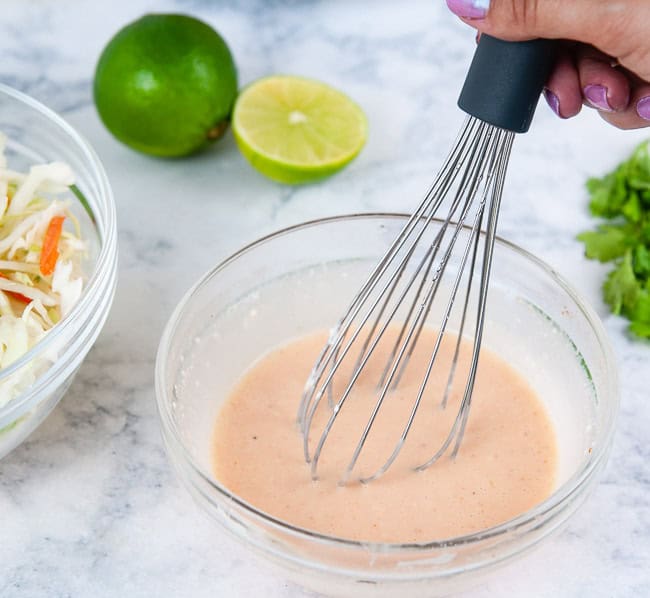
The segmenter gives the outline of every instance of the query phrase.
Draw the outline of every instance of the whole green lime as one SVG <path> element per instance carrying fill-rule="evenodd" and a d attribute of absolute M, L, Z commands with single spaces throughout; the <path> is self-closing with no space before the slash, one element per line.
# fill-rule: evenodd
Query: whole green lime
<path fill-rule="evenodd" d="M 110 132 L 118 139 L 130 147 L 148 154 L 169 157 L 188 155 L 222 136 L 228 125 L 230 115 L 237 93 L 237 73 L 231 53 L 223 38 L 209 25 L 193 17 L 177 14 L 149 14 L 123 28 L 112 38 L 103 51 L 97 64 L 94 81 L 94 98 L 99 115 Z"/>

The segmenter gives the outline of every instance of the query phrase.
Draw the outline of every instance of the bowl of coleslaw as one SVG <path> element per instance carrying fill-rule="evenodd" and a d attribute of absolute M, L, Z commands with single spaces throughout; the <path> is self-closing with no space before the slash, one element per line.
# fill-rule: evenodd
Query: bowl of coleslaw
<path fill-rule="evenodd" d="M 20 444 L 45 418 L 64 395 L 80 365 L 101 331 L 111 306 L 116 283 L 117 243 L 115 204 L 106 174 L 94 150 L 71 126 L 49 109 L 22 93 L 0 83 L 0 459 Z"/>

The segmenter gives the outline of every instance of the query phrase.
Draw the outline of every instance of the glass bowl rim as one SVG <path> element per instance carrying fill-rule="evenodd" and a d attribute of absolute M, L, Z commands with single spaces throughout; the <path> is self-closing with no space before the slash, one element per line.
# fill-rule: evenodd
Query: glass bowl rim
<path fill-rule="evenodd" d="M 600 441 L 589 456 L 588 461 L 547 498 L 531 509 L 505 522 L 480 531 L 438 540 L 414 543 L 398 543 L 359 541 L 329 535 L 296 526 L 262 511 L 228 490 L 197 464 L 176 432 L 164 383 L 167 371 L 166 358 L 170 351 L 172 338 L 188 304 L 204 285 L 242 256 L 277 238 L 305 229 L 343 221 L 385 219 L 405 221 L 412 216 L 402 213 L 380 212 L 364 212 L 318 218 L 285 227 L 265 235 L 245 245 L 208 270 L 188 289 L 173 311 L 163 331 L 156 356 L 155 373 L 155 396 L 164 439 L 169 453 L 170 434 L 175 447 L 179 447 L 184 460 L 196 474 L 223 498 L 231 500 L 248 514 L 282 531 L 289 532 L 302 538 L 332 545 L 366 550 L 375 546 L 380 554 L 410 553 L 436 549 L 446 549 L 481 542 L 518 529 L 566 505 L 568 501 L 584 487 L 608 454 L 613 438 L 620 397 L 615 357 L 609 340 L 599 317 L 572 286 L 550 265 L 521 247 L 496 235 L 495 244 L 511 251 L 538 268 L 570 297 L 594 333 L 604 357 L 607 369 L 608 393 L 611 415 L 599 436 Z M 442 223 L 440 219 L 434 217 L 433 222 Z M 463 229 L 470 229 L 469 225 L 463 225 Z"/>
<path fill-rule="evenodd" d="M 92 176 L 98 185 L 99 208 L 104 220 L 104 231 L 95 226 L 100 244 L 100 249 L 93 266 L 93 270 L 78 301 L 64 319 L 51 329 L 46 336 L 19 358 L 0 372 L 0 383 L 44 352 L 61 337 L 67 333 L 71 334 L 87 320 L 84 316 L 96 304 L 103 291 L 109 291 L 103 287 L 107 277 L 114 268 L 117 255 L 117 239 L 116 208 L 113 193 L 107 175 L 99 158 L 92 147 L 64 118 L 31 96 L 0 82 L 0 93 L 39 113 L 63 131 L 90 166 Z M 47 371 L 21 394 L 0 409 L 0 415 L 4 418 L 7 414 L 20 411 L 23 406 L 29 402 L 36 389 L 40 387 L 41 378 L 47 376 Z M 60 355 L 56 362 L 62 361 L 64 356 Z"/>

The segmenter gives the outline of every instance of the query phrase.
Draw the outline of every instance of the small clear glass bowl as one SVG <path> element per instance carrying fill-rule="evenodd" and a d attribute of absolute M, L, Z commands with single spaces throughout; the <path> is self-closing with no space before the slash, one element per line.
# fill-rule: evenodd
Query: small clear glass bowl
<path fill-rule="evenodd" d="M 484 575 L 525 552 L 563 525 L 588 495 L 605 464 L 611 444 L 619 399 L 614 358 L 599 318 L 556 272 L 534 256 L 503 240 L 496 241 L 484 343 L 507 359 L 529 382 L 544 403 L 557 432 L 559 461 L 556 484 L 552 495 L 526 513 L 495 527 L 464 536 L 415 544 L 390 544 L 357 542 L 310 532 L 263 513 L 225 488 L 212 474 L 212 449 L 215 418 L 234 383 L 256 359 L 287 340 L 334 324 L 372 267 L 405 224 L 405 215 L 371 214 L 324 219 L 285 229 L 247 246 L 208 272 L 186 295 L 172 315 L 161 339 L 156 366 L 156 394 L 165 445 L 177 474 L 199 504 L 226 531 L 298 584 L 331 596 L 434 596 L 458 591 L 480 581 Z"/>
<path fill-rule="evenodd" d="M 94 150 L 75 130 L 60 117 L 37 101 L 0 83 L 0 129 L 8 138 L 6 153 L 9 168 L 26 173 L 33 164 L 55 161 L 67 162 L 75 174 L 77 188 L 87 202 L 86 209 L 71 192 L 72 211 L 80 223 L 82 237 L 88 241 L 88 254 L 84 261 L 85 285 L 81 298 L 68 315 L 51 330 L 37 345 L 8 367 L 0 371 L 0 385 L 12 379 L 32 379 L 31 383 L 16 397 L 0 408 L 0 459 L 15 448 L 41 423 L 66 392 L 77 370 L 102 329 L 111 305 L 116 283 L 117 251 L 116 213 L 113 197 L 106 174 Z"/>

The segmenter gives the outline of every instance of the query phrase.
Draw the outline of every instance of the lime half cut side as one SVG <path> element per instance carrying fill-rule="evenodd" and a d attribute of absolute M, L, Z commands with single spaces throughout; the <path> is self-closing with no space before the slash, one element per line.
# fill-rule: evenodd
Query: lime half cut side
<path fill-rule="evenodd" d="M 314 181 L 335 173 L 351 161 L 361 150 L 366 140 L 368 127 L 366 118 L 360 107 L 343 93 L 323 83 L 314 80 L 292 76 L 271 76 L 254 82 L 244 89 L 237 99 L 233 112 L 232 125 L 236 140 L 242 153 L 257 170 L 272 179 L 283 183 L 294 184 Z"/>

